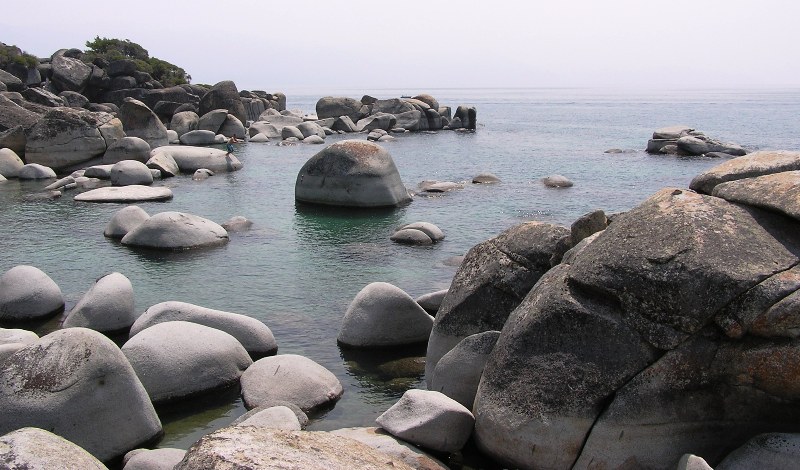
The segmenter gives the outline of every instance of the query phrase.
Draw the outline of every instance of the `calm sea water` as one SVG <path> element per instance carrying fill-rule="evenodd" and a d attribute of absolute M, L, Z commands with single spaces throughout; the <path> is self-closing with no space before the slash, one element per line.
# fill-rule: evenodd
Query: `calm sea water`
<path fill-rule="evenodd" d="M 303 162 L 323 147 L 303 145 L 241 144 L 235 152 L 245 166 L 240 172 L 216 175 L 200 183 L 185 175 L 158 183 L 172 188 L 175 196 L 171 202 L 138 204 L 151 214 L 168 210 L 190 212 L 221 223 L 237 214 L 254 221 L 252 231 L 233 235 L 226 246 L 208 250 L 164 254 L 133 250 L 103 237 L 104 225 L 122 205 L 75 203 L 70 193 L 55 201 L 30 200 L 47 182 L 0 182 L 0 271 L 21 264 L 35 265 L 47 273 L 60 285 L 70 308 L 102 274 L 117 270 L 132 279 L 138 311 L 161 301 L 178 300 L 253 316 L 270 326 L 283 353 L 304 354 L 328 368 L 341 380 L 346 393 L 334 408 L 316 416 L 309 429 L 320 430 L 374 425 L 374 418 L 396 401 L 407 388 L 424 387 L 421 360 L 425 348 L 411 348 L 390 354 L 358 353 L 340 350 L 335 341 L 341 317 L 353 296 L 371 281 L 391 282 L 414 296 L 448 287 L 455 272 L 456 260 L 472 246 L 516 224 L 533 219 L 569 225 L 577 217 L 598 207 L 608 212 L 625 211 L 665 186 L 686 187 L 693 176 L 716 164 L 719 160 L 646 155 L 642 150 L 654 129 L 671 124 L 688 124 L 722 140 L 738 142 L 749 149 L 800 149 L 800 90 L 629 92 L 566 89 L 492 90 L 373 90 L 371 94 L 382 99 L 428 91 L 444 105 L 476 105 L 479 123 L 476 133 L 437 132 L 402 135 L 387 145 L 408 188 L 426 179 L 463 182 L 484 171 L 500 176 L 502 184 L 485 186 L 466 184 L 463 189 L 433 197 L 416 197 L 409 206 L 387 211 L 351 212 L 295 206 L 293 194 L 295 178 Z M 229 423 L 245 411 L 236 391 L 161 412 L 166 434 L 161 446 L 187 447 L 203 434 Z M 448 238 L 430 248 L 393 245 L 388 238 L 399 225 L 426 220 L 442 228 Z M 558 190 L 544 188 L 539 179 L 557 173 L 569 177 L 576 186 Z M 311 112 L 320 94 L 289 96 L 289 107 Z M 360 97 L 364 91 L 338 90 L 327 94 Z M 620 154 L 604 154 L 610 147 L 631 150 Z M 42 330 L 57 328 L 57 319 Z M 328 144 L 342 137 L 328 137 Z"/>

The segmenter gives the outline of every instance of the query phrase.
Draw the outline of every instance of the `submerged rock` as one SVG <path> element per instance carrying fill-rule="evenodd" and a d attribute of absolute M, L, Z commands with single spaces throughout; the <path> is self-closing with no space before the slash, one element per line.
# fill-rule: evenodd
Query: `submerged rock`
<path fill-rule="evenodd" d="M 154 187 L 138 185 L 128 185 L 130 186 L 110 187 L 106 187 L 89 190 L 74 197 L 75 201 L 104 203 L 119 202 L 158 201 L 170 199 L 174 196 L 170 188 L 162 187 Z"/>
<path fill-rule="evenodd" d="M 547 187 L 554 188 L 566 188 L 571 187 L 575 184 L 571 180 L 561 175 L 552 175 L 542 179 L 543 184 Z"/>

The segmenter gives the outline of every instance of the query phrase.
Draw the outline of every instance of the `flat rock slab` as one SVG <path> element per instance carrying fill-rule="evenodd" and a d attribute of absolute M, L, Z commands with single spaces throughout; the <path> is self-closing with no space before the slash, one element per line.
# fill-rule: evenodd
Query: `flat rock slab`
<path fill-rule="evenodd" d="M 720 197 L 731 202 L 740 203 L 778 212 L 793 218 L 800 220 L 800 171 L 785 172 L 728 182 L 715 186 L 712 192 L 713 196 Z"/>
<path fill-rule="evenodd" d="M 721 183 L 788 171 L 800 170 L 800 152 L 780 151 L 759 151 L 729 160 L 706 171 L 695 177 L 690 184 L 690 189 L 705 194 L 711 194 L 715 186 Z"/>
<path fill-rule="evenodd" d="M 402 470 L 413 469 L 401 461 L 355 440 L 325 432 L 285 431 L 253 426 L 235 426 L 222 429 L 203 437 L 190 448 L 182 462 L 175 466 L 175 470 L 220 470 L 252 468 L 262 470 L 293 468 L 311 470 L 389 469 Z"/>
<path fill-rule="evenodd" d="M 169 188 L 161 187 L 151 187 L 139 185 L 128 185 L 130 186 L 97 188 L 74 196 L 74 201 L 104 203 L 119 202 L 123 203 L 143 201 L 157 201 L 168 200 L 173 197 L 173 193 Z"/>

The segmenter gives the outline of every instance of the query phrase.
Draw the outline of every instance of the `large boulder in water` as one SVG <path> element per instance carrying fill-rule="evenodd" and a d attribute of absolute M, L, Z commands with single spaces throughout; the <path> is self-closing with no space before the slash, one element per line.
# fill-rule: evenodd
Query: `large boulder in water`
<path fill-rule="evenodd" d="M 132 282 L 121 273 L 113 272 L 98 279 L 71 310 L 63 323 L 63 327 L 84 327 L 106 333 L 113 333 L 126 330 L 133 324 L 137 316 L 134 306 L 134 296 Z"/>
<path fill-rule="evenodd" d="M 32 427 L 26 427 L 9 433 L 0 437 L 0 462 L 2 462 L 2 468 L 10 470 L 39 470 L 60 468 L 61 469 L 106 470 L 108 468 L 85 450 L 73 443 L 48 431 Z"/>
<path fill-rule="evenodd" d="M 46 274 L 36 267 L 25 265 L 18 265 L 5 272 L 0 279 L 0 323 L 31 321 L 52 316 L 62 311 L 64 307 L 64 302 L 61 290 L 55 282 Z"/>
<path fill-rule="evenodd" d="M 355 440 L 325 432 L 287 431 L 256 426 L 232 426 L 208 434 L 191 446 L 182 462 L 175 466 L 175 470 L 184 470 L 265 469 L 291 468 L 311 470 L 349 469 L 377 469 L 412 470 L 401 459 L 394 458 Z"/>
<path fill-rule="evenodd" d="M 154 215 L 125 235 L 121 240 L 121 244 L 163 250 L 178 250 L 207 247 L 228 243 L 228 235 L 224 228 L 212 221 L 192 214 L 169 211 Z"/>
<path fill-rule="evenodd" d="M 233 81 L 228 80 L 217 83 L 201 98 L 199 106 L 199 115 L 201 116 L 212 110 L 221 109 L 227 110 L 227 113 L 233 115 L 242 123 L 247 122 L 247 116 L 237 88 Z"/>
<path fill-rule="evenodd" d="M 316 114 L 319 119 L 334 118 L 338 118 L 342 116 L 347 116 L 355 123 L 364 116 L 361 112 L 362 104 L 360 101 L 351 98 L 343 97 L 334 97 L 328 96 L 319 99 L 316 105 Z"/>
<path fill-rule="evenodd" d="M 7 148 L 0 148 L 0 174 L 6 178 L 15 178 L 24 165 L 24 163 L 14 150 Z"/>
<path fill-rule="evenodd" d="M 0 365 L 0 434 L 26 427 L 36 427 L 48 430 L 78 445 L 102 461 L 110 460 L 159 436 L 162 430 L 160 421 L 145 390 L 128 361 L 116 345 L 100 333 L 84 328 L 69 328 L 51 333 L 35 343 L 17 352 Z"/>
<path fill-rule="evenodd" d="M 237 171 L 242 168 L 242 164 L 233 154 L 228 154 L 223 150 L 215 148 L 184 146 L 167 146 L 154 149 L 151 153 L 151 159 L 155 158 L 162 155 L 171 157 L 178 166 L 181 172 L 186 173 L 193 173 L 199 169 L 205 168 L 217 173 Z"/>
<path fill-rule="evenodd" d="M 398 346 L 426 342 L 433 324 L 433 318 L 403 290 L 391 284 L 383 282 L 374 282 L 363 288 L 355 297 L 346 310 L 337 339 L 339 343 L 348 346 L 366 348 Z"/>
<path fill-rule="evenodd" d="M 148 143 L 152 149 L 159 147 L 168 145 L 169 141 L 166 128 L 161 121 L 149 107 L 140 101 L 132 99 L 126 99 L 120 108 L 118 114 L 125 131 L 128 136 L 139 137 Z"/>
<path fill-rule="evenodd" d="M 253 357 L 260 357 L 275 354 L 278 347 L 272 332 L 263 322 L 249 316 L 204 307 L 183 302 L 173 301 L 167 301 L 152 306 L 137 318 L 130 331 L 131 337 L 156 324 L 169 321 L 183 321 L 196 323 L 221 330 L 235 337 Z"/>
<path fill-rule="evenodd" d="M 124 160 L 114 164 L 111 169 L 110 178 L 112 185 L 117 186 L 140 185 L 149 185 L 153 183 L 153 176 L 151 170 L 143 162 L 136 160 Z"/>
<path fill-rule="evenodd" d="M 117 211 L 104 229 L 104 235 L 107 237 L 120 239 L 130 231 L 145 221 L 150 217 L 146 211 L 138 206 L 131 205 Z"/>
<path fill-rule="evenodd" d="M 357 207 L 378 207 L 395 206 L 411 201 L 408 192 L 389 153 L 377 144 L 358 140 L 345 140 L 330 145 L 309 159 L 300 170 L 297 177 L 295 189 L 295 199 L 300 202 L 327 205 Z"/>
<path fill-rule="evenodd" d="M 470 249 L 456 274 L 436 316 L 428 345 L 426 361 L 426 376 L 431 377 L 440 358 L 467 336 L 491 330 L 501 330 L 511 312 L 517 307 L 540 277 L 559 261 L 569 247 L 570 231 L 566 227 L 540 222 L 528 222 L 509 229 L 497 236 Z"/>
<path fill-rule="evenodd" d="M 713 466 L 729 451 L 759 432 L 800 429 L 800 390 L 795 385 L 800 364 L 800 343 L 796 333 L 797 309 L 793 308 L 800 285 L 800 222 L 761 210 L 678 189 L 664 189 L 633 210 L 619 216 L 571 261 L 549 270 L 510 315 L 485 368 L 474 404 L 477 443 L 484 452 L 511 466 L 561 468 L 575 466 L 668 468 L 685 453 L 701 455 Z"/>
<path fill-rule="evenodd" d="M 180 321 L 169 321 L 148 327 L 126 342 L 121 349 L 133 367 L 153 402 L 158 403 L 174 401 L 226 387 L 236 383 L 244 370 L 252 364 L 251 359 L 241 344 L 232 336 L 220 330 L 195 323 Z"/>
<path fill-rule="evenodd" d="M 343 387 L 335 375 L 321 365 L 306 357 L 297 355 L 280 355 L 259 359 L 241 376 L 242 397 L 246 406 L 252 409 L 268 402 L 281 401 L 286 401 L 294 404 L 302 410 L 307 412 L 336 401 L 340 398 L 343 392 Z"/>
<path fill-rule="evenodd" d="M 59 107 L 48 111 L 33 127 L 27 137 L 25 153 L 25 158 L 28 163 L 36 163 L 47 166 L 56 170 L 69 167 L 101 155 L 107 150 L 107 143 L 102 134 L 100 128 L 114 119 L 112 115 L 105 113 L 94 113 L 89 111 L 63 107 Z"/>

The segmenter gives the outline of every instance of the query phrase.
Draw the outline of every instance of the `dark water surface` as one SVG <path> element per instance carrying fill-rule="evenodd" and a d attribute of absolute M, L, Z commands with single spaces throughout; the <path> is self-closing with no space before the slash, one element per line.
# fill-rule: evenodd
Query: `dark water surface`
<path fill-rule="evenodd" d="M 531 90 L 428 90 L 444 105 L 470 104 L 478 108 L 479 127 L 476 133 L 449 132 L 405 134 L 386 144 L 408 188 L 426 179 L 466 182 L 485 170 L 500 176 L 502 184 L 483 186 L 465 184 L 464 189 L 433 197 L 416 197 L 410 205 L 395 210 L 356 212 L 295 206 L 293 189 L 298 169 L 323 146 L 242 143 L 235 152 L 245 166 L 239 173 L 219 174 L 198 183 L 186 175 L 156 183 L 171 187 L 176 197 L 170 202 L 138 204 L 150 214 L 168 210 L 190 212 L 221 223 L 237 214 L 254 222 L 252 231 L 231 234 L 230 244 L 214 249 L 176 253 L 133 250 L 102 237 L 104 226 L 121 204 L 74 203 L 71 192 L 54 201 L 31 200 L 29 196 L 50 182 L 0 182 L 0 271 L 21 264 L 35 265 L 59 283 L 70 308 L 102 274 L 117 270 L 132 279 L 138 311 L 162 301 L 177 300 L 253 316 L 271 327 L 282 353 L 302 354 L 329 368 L 341 381 L 346 392 L 334 408 L 318 415 L 309 428 L 315 430 L 374 425 L 374 418 L 396 401 L 407 388 L 423 387 L 422 347 L 388 354 L 341 351 L 335 340 L 341 318 L 349 302 L 367 283 L 385 280 L 415 296 L 447 287 L 456 269 L 453 260 L 474 245 L 511 226 L 532 219 L 569 225 L 576 217 L 600 207 L 608 212 L 625 211 L 665 186 L 686 187 L 694 175 L 721 162 L 713 159 L 647 155 L 642 150 L 654 128 L 685 123 L 722 140 L 738 142 L 749 149 L 800 149 L 800 91 L 697 91 L 634 93 L 587 90 Z M 161 446 L 187 447 L 203 434 L 225 425 L 245 411 L 236 391 L 161 412 L 166 434 Z M 399 225 L 417 221 L 434 222 L 448 237 L 433 247 L 397 246 L 387 239 Z M 573 188 L 557 190 L 545 188 L 538 179 L 557 172 L 576 182 Z M 289 97 L 289 107 L 312 111 L 319 95 Z M 414 93 L 418 90 L 384 90 L 372 93 L 380 99 Z M 359 98 L 363 92 L 342 90 L 339 94 Z M 608 148 L 628 149 L 628 153 L 606 154 Z M 342 138 L 329 136 L 326 145 Z"/>

